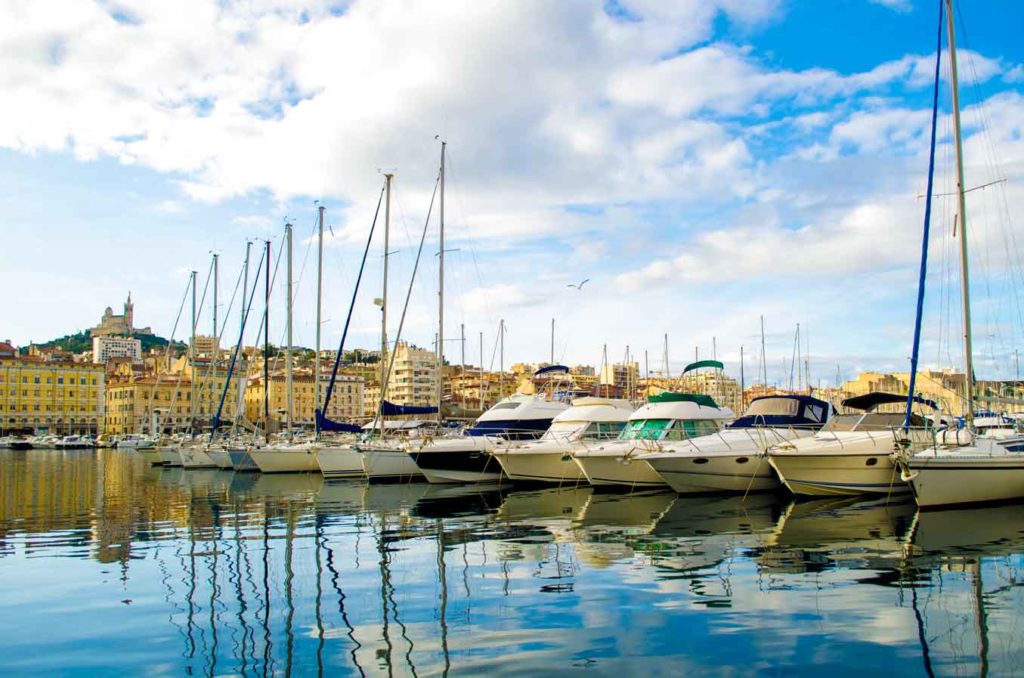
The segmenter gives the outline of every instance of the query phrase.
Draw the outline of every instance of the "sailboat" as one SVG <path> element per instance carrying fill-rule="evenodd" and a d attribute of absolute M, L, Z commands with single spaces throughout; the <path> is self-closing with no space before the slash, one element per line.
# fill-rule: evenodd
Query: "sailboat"
<path fill-rule="evenodd" d="M 974 423 L 975 380 L 973 368 L 968 250 L 968 223 L 966 207 L 958 77 L 953 5 L 952 0 L 945 0 L 953 116 L 959 222 L 961 287 L 966 391 L 965 427 L 961 429 L 948 429 L 938 436 L 935 445 L 916 453 L 901 451 L 894 455 L 902 469 L 901 479 L 910 484 L 918 504 L 923 508 L 928 508 L 1008 500 L 1024 498 L 1024 455 L 1019 450 L 1019 439 L 977 435 Z M 937 57 L 935 99 L 933 105 L 932 140 L 926 211 L 926 234 L 931 205 L 939 74 L 939 61 Z M 923 248 L 921 286 L 919 294 L 917 327 L 915 333 L 914 362 L 919 348 L 919 331 L 927 250 L 926 241 Z M 940 26 L 943 12 L 940 6 Z"/>
<path fill-rule="evenodd" d="M 293 343 L 292 338 L 293 316 L 292 251 L 293 228 L 291 224 L 286 224 L 285 230 L 286 240 L 287 297 L 286 312 L 287 344 L 285 351 L 287 406 L 286 411 L 287 441 L 277 443 L 249 451 L 249 456 L 262 473 L 319 472 L 315 448 L 310 442 L 298 442 L 294 440 L 293 423 Z M 265 368 L 263 385 L 265 398 L 269 392 L 270 384 L 268 372 Z M 269 417 L 265 425 L 269 426 Z"/>

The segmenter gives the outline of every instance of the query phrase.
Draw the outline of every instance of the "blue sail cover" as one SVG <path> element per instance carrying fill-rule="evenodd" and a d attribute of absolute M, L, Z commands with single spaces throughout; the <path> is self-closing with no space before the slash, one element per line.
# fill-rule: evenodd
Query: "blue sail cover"
<path fill-rule="evenodd" d="M 316 415 L 318 430 L 330 432 L 345 432 L 358 433 L 362 431 L 362 427 L 358 425 L 341 422 L 336 422 L 329 419 L 318 409 Z"/>
<path fill-rule="evenodd" d="M 437 407 L 429 406 L 419 406 L 397 405 L 385 400 L 383 401 L 381 409 L 384 416 L 418 415 L 438 413 Z"/>

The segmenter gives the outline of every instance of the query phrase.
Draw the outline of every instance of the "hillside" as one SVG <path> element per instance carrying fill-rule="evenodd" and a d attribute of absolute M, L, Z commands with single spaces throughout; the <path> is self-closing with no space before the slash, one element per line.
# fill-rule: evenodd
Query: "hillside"
<path fill-rule="evenodd" d="M 75 333 L 45 342 L 33 344 L 41 348 L 55 348 L 59 346 L 63 350 L 76 353 L 92 350 L 92 340 L 88 330 Z M 165 348 L 168 343 L 167 339 L 153 335 L 133 334 L 133 337 L 139 339 L 144 353 L 154 348 Z M 174 347 L 178 349 L 185 349 L 186 345 L 181 342 L 175 342 Z M 28 347 L 22 347 L 19 351 L 23 354 L 28 354 Z"/>

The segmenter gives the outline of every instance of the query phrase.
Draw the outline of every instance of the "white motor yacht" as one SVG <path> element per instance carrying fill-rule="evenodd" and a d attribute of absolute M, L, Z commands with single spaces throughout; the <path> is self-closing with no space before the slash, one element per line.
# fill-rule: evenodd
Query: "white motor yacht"
<path fill-rule="evenodd" d="M 661 451 L 638 455 L 638 459 L 646 461 L 672 489 L 681 494 L 772 491 L 779 489 L 780 484 L 765 455 L 769 447 L 812 435 L 822 427 L 832 413 L 831 404 L 806 395 L 775 395 L 755 398 L 741 417 L 716 433 L 665 444 Z"/>
<path fill-rule="evenodd" d="M 904 413 L 882 413 L 874 411 L 880 406 L 906 403 L 907 396 L 878 392 L 845 399 L 842 405 L 862 412 L 835 416 L 815 435 L 783 443 L 770 448 L 767 453 L 769 461 L 787 488 L 794 494 L 813 496 L 837 496 L 868 494 L 893 494 L 907 492 L 911 489 L 900 477 L 900 473 L 891 458 L 899 431 L 904 423 Z M 932 442 L 934 430 L 930 420 L 914 413 L 907 437 L 908 444 L 913 451 L 924 449 Z M 934 408 L 936 404 L 916 397 L 918 403 Z"/>
<path fill-rule="evenodd" d="M 571 406 L 555 416 L 550 426 L 540 439 L 523 442 L 513 442 L 495 447 L 489 452 L 500 464 L 505 473 L 511 480 L 550 483 L 575 483 L 586 480 L 583 472 L 570 455 L 574 452 L 618 437 L 635 408 L 626 400 L 595 397 L 575 398 Z"/>
<path fill-rule="evenodd" d="M 631 415 L 625 428 L 617 439 L 573 451 L 573 457 L 588 481 L 594 486 L 663 487 L 667 484 L 650 465 L 638 457 L 643 454 L 663 451 L 668 443 L 716 433 L 725 421 L 733 419 L 736 415 L 728 408 L 719 407 L 710 396 L 667 392 L 648 397 L 648 402 Z"/>
<path fill-rule="evenodd" d="M 544 395 L 513 394 L 497 403 L 485 412 L 459 436 L 411 442 L 407 449 L 409 455 L 430 483 L 468 483 L 493 482 L 501 479 L 502 467 L 491 453 L 509 446 L 515 441 L 536 440 L 548 430 L 554 418 L 568 409 L 568 404 Z"/>

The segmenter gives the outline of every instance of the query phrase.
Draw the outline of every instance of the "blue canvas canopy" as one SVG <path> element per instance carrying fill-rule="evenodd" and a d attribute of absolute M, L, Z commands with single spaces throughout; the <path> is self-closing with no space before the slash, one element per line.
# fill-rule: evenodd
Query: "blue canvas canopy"
<path fill-rule="evenodd" d="M 360 426 L 343 422 L 336 422 L 329 419 L 318 409 L 316 412 L 316 419 L 318 430 L 332 432 L 349 432 L 356 433 L 362 430 Z"/>
<path fill-rule="evenodd" d="M 382 404 L 381 409 L 383 416 L 420 415 L 437 413 L 437 407 L 431 406 L 421 406 L 397 405 L 385 400 Z"/>
<path fill-rule="evenodd" d="M 546 375 L 544 374 L 559 373 L 564 374 L 569 372 L 569 367 L 562 365 L 550 365 L 539 369 L 534 372 L 534 377 Z"/>

